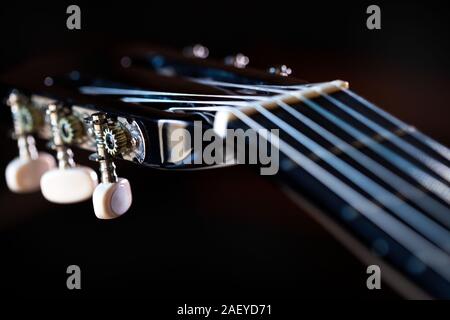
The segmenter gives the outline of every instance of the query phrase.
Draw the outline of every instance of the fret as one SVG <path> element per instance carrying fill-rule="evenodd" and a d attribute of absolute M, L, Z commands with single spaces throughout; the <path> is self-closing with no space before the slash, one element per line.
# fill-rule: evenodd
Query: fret
<path fill-rule="evenodd" d="M 359 149 L 363 149 L 365 148 L 365 144 L 360 140 L 352 140 L 354 141 L 348 143 L 348 145 L 352 148 Z M 326 150 L 336 155 L 342 154 L 345 150 L 348 147 L 342 147 L 334 146 Z M 375 135 L 368 137 L 378 143 L 382 143 L 389 140 L 389 139 L 378 134 L 373 134 Z M 401 129 L 398 129 L 392 133 L 400 137 L 402 137 L 409 134 Z M 317 160 L 317 156 L 315 153 L 311 152 L 308 156 L 309 158 L 313 160 Z"/>

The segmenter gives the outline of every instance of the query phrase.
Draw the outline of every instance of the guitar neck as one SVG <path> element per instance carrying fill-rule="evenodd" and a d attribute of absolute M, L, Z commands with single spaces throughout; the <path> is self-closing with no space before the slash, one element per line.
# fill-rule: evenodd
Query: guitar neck
<path fill-rule="evenodd" d="M 317 219 L 328 227 L 339 238 L 349 245 L 359 247 L 374 254 L 392 276 L 399 277 L 407 281 L 393 281 L 399 290 L 416 297 L 426 295 L 449 299 L 450 285 L 450 176 L 450 151 L 440 144 L 386 113 L 362 98 L 342 87 L 342 82 L 334 82 L 334 90 L 330 90 L 330 85 L 315 86 L 275 97 L 269 101 L 249 105 L 226 117 L 234 127 L 279 129 L 279 137 L 270 137 L 280 152 L 280 177 L 285 184 L 289 194 L 303 204 L 312 205 Z M 224 115 L 219 115 L 216 125 L 221 128 Z M 353 248 L 353 252 L 363 252 Z M 362 253 L 363 258 L 369 255 Z"/>
<path fill-rule="evenodd" d="M 450 298 L 450 150 L 348 90 L 347 83 L 340 81 L 318 84 L 305 84 L 294 79 L 248 70 L 242 70 L 202 61 L 150 53 L 144 49 L 145 54 L 131 54 L 131 64 L 126 66 L 108 63 L 92 76 L 83 71 L 73 79 L 64 71 L 75 70 L 70 64 L 62 71 L 50 69 L 54 61 L 47 62 L 41 74 L 53 74 L 51 87 L 44 84 L 40 76 L 32 80 L 27 72 L 8 74 L 5 78 L 14 88 L 22 88 L 37 95 L 32 102 L 41 114 L 52 105 L 54 117 L 67 116 L 51 100 L 65 101 L 71 105 L 71 113 L 82 121 L 85 114 L 97 126 L 93 136 L 87 129 L 84 138 L 70 142 L 77 147 L 104 152 L 103 134 L 109 125 L 105 114 L 110 114 L 115 129 L 123 140 L 133 137 L 124 143 L 117 155 L 113 144 L 112 150 L 115 157 L 158 168 L 193 169 L 215 167 L 207 163 L 193 163 L 191 159 L 200 159 L 203 150 L 190 146 L 188 152 L 175 155 L 170 135 L 179 128 L 195 135 L 197 121 L 224 137 L 230 127 L 238 128 L 267 129 L 261 136 L 272 143 L 279 152 L 279 177 L 284 183 L 289 194 L 304 205 L 312 208 L 316 218 L 361 256 L 369 260 L 367 252 L 372 252 L 390 273 L 403 279 L 390 282 L 400 290 L 415 297 L 426 296 Z M 43 138 L 50 139 L 49 130 L 39 130 Z M 59 133 L 56 119 L 50 126 L 53 132 Z M 103 119 L 93 117 L 94 111 L 103 113 Z M 64 145 L 59 145 L 62 154 L 66 149 Z M 230 164 L 219 160 L 218 166 Z M 96 157 L 100 161 L 114 160 Z M 110 138 L 112 131 L 106 130 Z M 147 136 L 152 138 L 149 144 Z"/>

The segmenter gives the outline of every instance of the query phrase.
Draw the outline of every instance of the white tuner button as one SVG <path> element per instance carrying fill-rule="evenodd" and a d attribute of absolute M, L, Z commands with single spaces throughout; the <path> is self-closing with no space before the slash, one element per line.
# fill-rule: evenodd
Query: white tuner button
<path fill-rule="evenodd" d="M 132 194 L 130 184 L 128 180 L 123 178 L 118 178 L 118 182 L 106 183 L 100 183 L 96 188 L 93 195 L 93 204 L 95 215 L 100 219 L 111 219 L 119 217 L 129 209 L 132 203 Z"/>
<path fill-rule="evenodd" d="M 74 203 L 86 200 L 87 199 L 92 196 L 94 190 L 98 183 L 96 172 L 88 167 L 78 166 L 62 169 L 54 169 L 47 172 L 42 176 L 40 184 L 42 193 L 45 198 L 51 202 L 64 204 L 69 203 Z"/>
<path fill-rule="evenodd" d="M 55 159 L 49 153 L 40 152 L 35 159 L 30 159 L 17 157 L 8 164 L 5 171 L 6 182 L 9 189 L 14 192 L 21 193 L 33 192 L 39 190 L 41 177 L 47 171 L 55 168 L 56 164 Z"/>

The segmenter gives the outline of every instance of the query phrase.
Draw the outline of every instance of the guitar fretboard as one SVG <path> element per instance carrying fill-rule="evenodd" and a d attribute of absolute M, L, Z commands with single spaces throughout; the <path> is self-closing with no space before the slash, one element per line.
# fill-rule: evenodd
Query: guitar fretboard
<path fill-rule="evenodd" d="M 278 143 L 281 156 L 281 174 L 293 189 L 312 200 L 336 221 L 365 243 L 368 247 L 436 296 L 450 297 L 450 173 L 449 150 L 443 146 L 389 115 L 348 90 L 338 90 L 333 93 L 308 96 L 301 92 L 290 91 L 293 98 L 286 102 L 285 96 L 275 96 L 269 101 L 252 103 L 234 112 L 232 125 L 255 128 L 279 129 Z"/>

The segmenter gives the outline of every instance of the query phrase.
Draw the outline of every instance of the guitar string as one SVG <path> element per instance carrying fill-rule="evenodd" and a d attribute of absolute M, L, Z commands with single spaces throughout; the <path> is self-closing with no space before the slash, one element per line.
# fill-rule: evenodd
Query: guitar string
<path fill-rule="evenodd" d="M 294 90 L 300 90 L 312 87 L 313 86 L 321 85 L 327 83 L 325 82 L 320 82 L 318 83 L 308 83 L 300 85 L 275 85 L 263 84 L 259 84 L 256 86 L 263 88 L 273 88 L 277 89 Z"/>
<path fill-rule="evenodd" d="M 278 99 L 277 104 L 286 111 L 302 123 L 334 145 L 340 150 L 348 155 L 368 170 L 375 173 L 382 178 L 387 183 L 398 190 L 398 192 L 432 215 L 434 218 L 450 228 L 450 209 L 432 198 L 427 194 L 418 189 L 396 174 L 375 161 L 371 158 L 358 150 L 314 121 L 304 115 L 294 108 L 282 101 Z"/>
<path fill-rule="evenodd" d="M 230 88 L 235 88 L 251 90 L 258 91 L 262 91 L 267 93 L 280 94 L 286 93 L 286 89 L 279 89 L 267 87 L 261 87 L 258 85 L 247 85 L 228 82 L 217 81 L 213 80 L 205 79 L 191 78 L 187 78 L 190 80 L 194 82 L 206 85 Z"/>
<path fill-rule="evenodd" d="M 266 96 L 232 95 L 199 94 L 188 93 L 170 92 L 154 91 L 144 90 L 126 89 L 122 89 L 103 87 L 89 86 L 79 87 L 80 92 L 84 94 L 93 95 L 129 95 L 142 96 L 146 95 L 151 96 L 164 96 L 171 97 L 169 96 L 186 97 L 194 97 L 201 98 L 199 97 L 212 98 L 234 99 L 245 100 L 264 100 L 269 98 Z"/>
<path fill-rule="evenodd" d="M 357 129 L 350 125 L 315 103 L 309 100 L 305 99 L 302 100 L 300 96 L 294 95 L 315 111 L 327 119 L 358 140 L 363 142 L 368 147 L 406 173 L 418 182 L 424 187 L 438 196 L 446 202 L 450 204 L 450 190 L 445 184 L 433 177 L 412 163 L 379 143 Z"/>
<path fill-rule="evenodd" d="M 354 189 L 325 169 L 298 151 L 293 147 L 273 134 L 262 129 L 266 129 L 237 108 L 213 107 L 199 107 L 204 110 L 213 111 L 224 111 L 232 113 L 249 127 L 257 130 L 258 134 L 271 143 L 298 165 L 360 213 L 409 251 L 413 253 L 417 258 L 450 281 L 450 257 L 428 240 L 389 213 L 378 206 Z"/>
<path fill-rule="evenodd" d="M 404 221 L 450 253 L 450 233 L 448 231 L 421 212 L 417 210 L 365 175 L 328 151 L 320 145 L 272 113 L 260 104 L 256 103 L 251 105 L 262 115 L 293 138 L 299 143 L 318 155 L 323 160 L 339 172 L 343 173 L 347 178 L 360 188 L 364 190 L 385 207 L 390 210 Z"/>
<path fill-rule="evenodd" d="M 185 111 L 191 111 L 195 110 L 200 111 L 206 111 L 205 107 L 190 106 L 188 107 L 184 106 L 174 107 L 173 106 L 166 109 L 166 110 L 170 112 Z M 348 143 L 351 146 L 356 149 L 360 148 L 364 147 L 363 146 L 362 142 L 356 139 Z M 330 148 L 327 148 L 327 150 L 337 155 L 345 151 L 343 150 L 342 150 L 334 146 Z M 377 135 L 371 136 L 371 138 L 372 138 L 378 142 L 382 142 L 384 138 L 381 137 Z M 312 152 L 310 152 L 307 156 L 313 160 L 316 161 L 317 156 Z M 405 132 L 400 129 L 394 132 L 394 133 L 400 136 L 405 134 Z M 186 101 L 181 104 L 188 104 L 188 101 Z M 154 101 L 155 103 L 160 102 L 159 99 L 158 101 Z"/>
<path fill-rule="evenodd" d="M 406 142 L 371 120 L 369 118 L 349 107 L 340 101 L 328 95 L 322 95 L 327 99 L 339 108 L 363 124 L 387 139 L 409 155 L 418 159 L 433 171 L 446 180 L 450 182 L 450 168 L 425 154 L 425 153 L 412 145 Z"/>
<path fill-rule="evenodd" d="M 428 174 L 410 162 L 392 152 L 380 144 L 375 143 L 375 147 L 372 139 L 367 140 L 365 135 L 362 133 L 357 135 L 351 134 L 358 140 L 364 137 L 364 141 L 370 141 L 371 143 L 367 145 L 373 149 L 375 148 L 378 154 L 387 159 L 398 167 L 404 171 L 408 168 L 410 169 L 406 173 L 410 175 L 424 187 L 437 195 L 449 204 L 450 202 L 450 190 L 441 182 Z M 204 84 L 219 86 L 226 86 L 240 88 L 250 88 L 254 89 L 259 86 L 251 86 L 225 82 L 208 80 L 206 79 L 193 79 Z M 356 129 L 350 126 L 352 133 L 358 133 Z M 280 90 L 283 93 L 292 93 L 292 91 Z M 262 90 L 267 90 L 264 88 L 259 88 L 260 92 Z M 268 90 L 268 92 L 273 92 L 272 90 Z M 294 86 L 297 88 L 301 86 Z M 424 159 L 418 159 L 419 161 Z"/>
<path fill-rule="evenodd" d="M 426 145 L 448 160 L 450 161 L 450 149 L 431 138 L 419 131 L 415 128 L 407 124 L 385 111 L 381 109 L 372 103 L 348 89 L 342 90 L 351 97 L 360 102 L 364 106 L 369 109 L 373 111 L 384 118 L 403 130 L 407 131 L 419 141 Z"/>
<path fill-rule="evenodd" d="M 129 103 L 158 103 L 171 104 L 169 103 L 178 104 L 199 104 L 214 105 L 218 105 L 231 106 L 229 105 L 238 106 L 243 106 L 247 104 L 247 102 L 241 101 L 222 101 L 200 100 L 174 100 L 162 99 L 140 98 L 130 97 L 120 98 L 121 101 Z"/>

